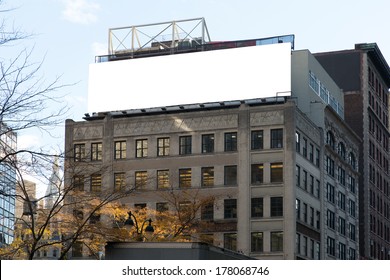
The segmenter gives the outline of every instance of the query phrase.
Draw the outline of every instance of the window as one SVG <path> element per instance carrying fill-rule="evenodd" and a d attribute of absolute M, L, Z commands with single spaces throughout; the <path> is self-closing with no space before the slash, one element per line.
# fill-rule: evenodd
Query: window
<path fill-rule="evenodd" d="M 326 158 L 326 170 L 329 175 L 333 177 L 334 177 L 335 173 L 334 162 L 328 155 Z"/>
<path fill-rule="evenodd" d="M 263 232 L 252 232 L 251 235 L 251 252 L 263 252 Z"/>
<path fill-rule="evenodd" d="M 283 197 L 271 197 L 271 217 L 279 217 L 283 216 Z"/>
<path fill-rule="evenodd" d="M 205 134 L 207 135 L 202 135 L 202 153 L 210 153 L 214 152 L 214 134 Z"/>
<path fill-rule="evenodd" d="M 100 192 L 101 190 L 102 185 L 102 181 L 101 174 L 93 174 L 92 176 L 91 174 L 90 188 L 91 192 Z"/>
<path fill-rule="evenodd" d="M 349 238 L 354 241 L 356 241 L 356 226 L 353 224 L 349 223 Z"/>
<path fill-rule="evenodd" d="M 283 181 L 283 163 L 271 163 L 271 182 L 276 183 L 284 182 Z"/>
<path fill-rule="evenodd" d="M 75 144 L 74 147 L 74 161 L 78 162 L 80 161 L 84 161 L 85 159 L 85 144 Z"/>
<path fill-rule="evenodd" d="M 258 184 L 263 183 L 263 164 L 252 164 L 251 167 L 251 183 L 254 184 Z"/>
<path fill-rule="evenodd" d="M 230 250 L 236 251 L 237 249 L 237 234 L 235 233 L 225 233 L 224 236 L 224 248 Z"/>
<path fill-rule="evenodd" d="M 236 132 L 233 132 L 229 133 L 225 133 L 224 138 L 224 150 L 227 151 L 237 151 L 237 134 Z"/>
<path fill-rule="evenodd" d="M 192 176 L 192 172 L 191 168 L 188 168 L 184 169 L 180 169 L 179 172 L 179 187 L 182 188 L 186 188 L 191 187 Z"/>
<path fill-rule="evenodd" d="M 168 203 L 166 202 L 159 202 L 157 203 L 156 204 L 156 211 L 161 213 L 163 212 L 167 212 L 169 210 Z"/>
<path fill-rule="evenodd" d="M 354 201 L 350 199 L 349 200 L 349 213 L 352 217 L 356 217 L 356 205 L 355 201 Z"/>
<path fill-rule="evenodd" d="M 179 138 L 180 148 L 180 152 L 179 150 L 180 155 L 187 155 L 192 153 L 192 136 L 182 136 Z"/>
<path fill-rule="evenodd" d="M 229 185 L 227 186 L 233 185 L 237 185 L 237 166 L 225 166 L 224 169 L 224 185 Z"/>
<path fill-rule="evenodd" d="M 316 166 L 319 167 L 320 167 L 320 151 L 317 147 L 316 149 L 316 152 L 315 157 L 316 155 L 315 162 Z"/>
<path fill-rule="evenodd" d="M 308 174 L 306 170 L 303 170 L 303 187 L 306 191 L 307 190 L 308 180 L 307 181 L 308 177 Z"/>
<path fill-rule="evenodd" d="M 91 160 L 94 161 L 101 161 L 102 159 L 102 143 L 92 143 L 91 146 Z"/>
<path fill-rule="evenodd" d="M 338 169 L 338 179 L 339 183 L 343 185 L 344 187 L 346 182 L 345 177 L 345 169 L 343 169 L 343 168 L 339 166 Z"/>
<path fill-rule="evenodd" d="M 301 183 L 301 171 L 300 171 L 301 169 L 299 165 L 296 165 L 296 186 L 299 187 L 300 187 Z"/>
<path fill-rule="evenodd" d="M 158 152 L 157 155 L 160 156 L 168 156 L 170 152 L 170 138 L 166 137 L 164 138 L 159 138 L 157 139 L 158 143 L 158 147 L 157 148 Z"/>
<path fill-rule="evenodd" d="M 348 181 L 349 189 L 352 193 L 356 193 L 356 179 L 350 175 L 348 177 Z"/>
<path fill-rule="evenodd" d="M 352 248 L 349 248 L 349 260 L 355 260 L 356 258 L 356 250 Z"/>
<path fill-rule="evenodd" d="M 296 152 L 299 153 L 300 153 L 300 149 L 301 151 L 300 147 L 301 143 L 300 133 L 296 132 L 295 134 L 296 146 Z"/>
<path fill-rule="evenodd" d="M 136 171 L 135 174 L 135 188 L 138 189 L 145 189 L 147 184 L 147 171 Z"/>
<path fill-rule="evenodd" d="M 283 148 L 283 129 L 271 129 L 271 147 L 272 149 Z"/>
<path fill-rule="evenodd" d="M 169 188 L 169 170 L 158 170 L 157 173 L 157 188 L 160 189 Z"/>
<path fill-rule="evenodd" d="M 335 213 L 329 210 L 327 210 L 327 226 L 332 229 L 335 230 L 336 226 L 335 228 Z"/>
<path fill-rule="evenodd" d="M 338 205 L 340 209 L 345 211 L 346 209 L 346 199 L 345 194 L 344 194 L 340 192 L 338 192 Z"/>
<path fill-rule="evenodd" d="M 74 176 L 73 180 L 73 184 L 74 190 L 80 191 L 84 191 L 84 175 L 78 175 Z"/>
<path fill-rule="evenodd" d="M 328 183 L 327 184 L 327 200 L 330 202 L 335 203 L 335 187 Z"/>
<path fill-rule="evenodd" d="M 138 139 L 140 140 L 136 140 L 136 157 L 139 158 L 147 157 L 148 155 L 148 143 L 147 139 Z"/>
<path fill-rule="evenodd" d="M 305 138 L 303 138 L 303 144 L 302 153 L 303 157 L 305 157 L 306 159 L 307 155 L 307 139 Z"/>
<path fill-rule="evenodd" d="M 301 219 L 301 203 L 299 199 L 296 199 L 296 219 L 299 220 Z"/>
<path fill-rule="evenodd" d="M 301 254 L 301 235 L 298 233 L 296 233 L 296 239 L 297 253 L 300 254 Z"/>
<path fill-rule="evenodd" d="M 114 173 L 114 187 L 115 191 L 119 191 L 124 189 L 126 185 L 125 178 L 125 173 L 123 172 L 119 172 L 121 173 Z"/>
<path fill-rule="evenodd" d="M 339 259 L 344 260 L 346 260 L 346 245 L 340 242 L 339 245 Z"/>
<path fill-rule="evenodd" d="M 271 232 L 271 252 L 278 252 L 283 251 L 283 232 Z"/>
<path fill-rule="evenodd" d="M 251 216 L 252 218 L 263 217 L 263 198 L 261 197 L 257 197 L 259 198 L 251 198 Z"/>
<path fill-rule="evenodd" d="M 328 131 L 326 135 L 326 144 L 328 144 L 334 151 L 335 149 L 335 140 L 333 135 L 332 132 Z"/>
<path fill-rule="evenodd" d="M 117 159 L 126 159 L 126 141 L 116 141 L 115 144 L 114 158 Z"/>
<path fill-rule="evenodd" d="M 332 256 L 335 256 L 335 239 L 331 238 L 332 237 L 327 237 L 327 253 Z"/>
<path fill-rule="evenodd" d="M 251 132 L 251 148 L 252 150 L 256 150 L 263 149 L 263 130 L 256 130 Z"/>
<path fill-rule="evenodd" d="M 303 220 L 306 224 L 307 223 L 308 211 L 308 207 L 307 203 L 303 203 Z"/>
<path fill-rule="evenodd" d="M 307 256 L 308 252 L 308 238 L 305 236 L 303 236 L 303 252 L 304 256 Z"/>
<path fill-rule="evenodd" d="M 349 162 L 353 169 L 356 170 L 356 159 L 355 155 L 351 152 L 349 155 Z"/>
<path fill-rule="evenodd" d="M 314 226 L 314 208 L 312 207 L 310 207 L 310 224 L 313 228 Z"/>
<path fill-rule="evenodd" d="M 237 218 L 237 200 L 235 199 L 225 199 L 224 202 L 224 218 L 227 219 Z"/>
<path fill-rule="evenodd" d="M 214 203 L 212 202 L 204 204 L 201 207 L 201 220 L 213 220 L 214 218 Z"/>
<path fill-rule="evenodd" d="M 202 167 L 201 170 L 202 174 L 201 181 L 202 186 L 206 187 L 213 186 L 214 186 L 214 167 Z"/>
<path fill-rule="evenodd" d="M 309 147 L 310 147 L 309 150 L 309 158 L 310 162 L 312 162 L 313 164 L 314 158 L 314 148 L 313 144 L 310 144 Z"/>
<path fill-rule="evenodd" d="M 338 153 L 340 157 L 344 160 L 346 160 L 346 149 L 344 143 L 340 142 L 338 145 Z"/>
<path fill-rule="evenodd" d="M 340 234 L 345 235 L 346 235 L 346 226 L 345 219 L 341 217 L 339 217 L 338 220 L 338 230 Z"/>

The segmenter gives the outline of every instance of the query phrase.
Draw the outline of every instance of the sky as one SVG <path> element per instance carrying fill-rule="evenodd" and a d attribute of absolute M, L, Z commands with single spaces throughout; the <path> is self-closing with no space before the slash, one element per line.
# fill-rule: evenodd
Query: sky
<path fill-rule="evenodd" d="M 95 56 L 107 54 L 109 28 L 137 25 L 204 17 L 212 41 L 236 40 L 260 38 L 291 34 L 295 34 L 295 50 L 308 49 L 313 53 L 354 48 L 355 43 L 367 43 L 376 42 L 385 58 L 390 63 L 390 13 L 390 0 L 321 0 L 317 1 L 309 0 L 157 0 L 142 1 L 124 0 L 3 0 L 0 9 L 13 9 L 5 13 L 0 13 L 0 17 L 4 18 L 8 26 L 13 26 L 33 36 L 21 43 L 22 47 L 33 49 L 32 59 L 38 62 L 43 60 L 42 75 L 49 81 L 60 75 L 60 83 L 74 85 L 61 89 L 61 94 L 65 94 L 64 103 L 70 107 L 67 117 L 79 122 L 87 111 L 88 83 L 88 66 L 95 61 Z M 42 133 L 20 135 L 18 140 L 20 146 L 40 144 L 48 142 L 54 142 L 63 147 L 64 127 L 57 129 L 56 139 L 48 139 Z"/>

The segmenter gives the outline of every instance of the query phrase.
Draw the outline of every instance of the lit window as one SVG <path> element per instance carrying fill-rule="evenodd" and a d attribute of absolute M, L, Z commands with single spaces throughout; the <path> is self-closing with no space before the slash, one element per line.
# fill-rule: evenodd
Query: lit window
<path fill-rule="evenodd" d="M 136 171 L 135 174 L 135 188 L 138 189 L 145 189 L 147 184 L 147 171 Z"/>
<path fill-rule="evenodd" d="M 275 183 L 283 182 L 283 163 L 271 163 L 271 182 L 277 182 Z"/>
<path fill-rule="evenodd" d="M 170 139 L 166 137 L 167 138 L 158 138 L 158 156 L 168 156 L 170 152 Z"/>
<path fill-rule="evenodd" d="M 115 144 L 114 158 L 117 159 L 125 159 L 126 157 L 126 141 L 116 141 Z"/>
<path fill-rule="evenodd" d="M 165 188 L 169 188 L 169 170 L 158 170 L 157 172 L 157 176 L 158 180 L 157 181 L 158 183 L 157 188 L 160 189 Z"/>
<path fill-rule="evenodd" d="M 210 186 L 214 186 L 214 167 L 202 167 L 201 172 L 202 172 L 202 176 L 201 181 L 202 186 L 208 187 Z"/>
<path fill-rule="evenodd" d="M 90 190 L 93 192 L 100 192 L 101 190 L 102 185 L 102 181 L 101 174 L 93 174 L 92 176 L 91 174 Z"/>
<path fill-rule="evenodd" d="M 263 183 L 263 164 L 252 164 L 251 167 L 251 183 L 254 184 L 258 184 Z"/>
<path fill-rule="evenodd" d="M 251 148 L 252 150 L 256 150 L 263 149 L 263 130 L 258 130 L 256 131 L 252 131 L 251 134 Z"/>
<path fill-rule="evenodd" d="M 180 188 L 184 188 L 191 187 L 191 184 L 192 172 L 190 168 L 186 169 L 180 169 L 179 172 L 179 186 Z"/>
<path fill-rule="evenodd" d="M 126 184 L 125 181 L 125 173 L 123 172 L 119 172 L 121 173 L 114 173 L 114 189 L 117 191 L 123 190 L 124 189 Z"/>
<path fill-rule="evenodd" d="M 141 140 L 136 140 L 136 157 L 139 158 L 147 157 L 148 155 L 148 143 L 147 139 L 139 139 Z"/>
<path fill-rule="evenodd" d="M 91 146 L 91 160 L 94 161 L 101 161 L 102 159 L 102 143 L 92 143 Z"/>

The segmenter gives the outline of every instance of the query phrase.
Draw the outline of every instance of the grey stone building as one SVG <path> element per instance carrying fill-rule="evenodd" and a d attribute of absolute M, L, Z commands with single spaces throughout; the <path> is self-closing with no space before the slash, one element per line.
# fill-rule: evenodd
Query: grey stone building
<path fill-rule="evenodd" d="M 389 175 L 389 106 L 390 68 L 376 43 L 370 44 L 355 44 L 355 49 L 315 54 L 316 58 L 343 91 L 345 100 L 345 120 L 358 136 L 363 140 L 359 147 L 359 171 L 361 175 L 359 183 L 359 208 L 360 256 L 367 259 L 390 259 L 390 210 Z"/>
<path fill-rule="evenodd" d="M 344 121 L 344 96 L 339 88 L 309 51 L 291 51 L 291 92 L 288 97 L 271 97 L 218 102 L 211 102 L 116 111 L 101 112 L 85 115 L 85 121 L 66 120 L 65 148 L 68 156 L 66 166 L 77 165 L 79 170 L 84 170 L 81 188 L 87 191 L 121 186 L 135 187 L 134 193 L 121 202 L 131 207 L 145 207 L 156 209 L 169 209 L 170 205 L 164 198 L 164 192 L 185 190 L 201 198 L 214 197 L 213 203 L 199 212 L 198 219 L 210 221 L 207 231 L 191 236 L 194 242 L 206 235 L 211 244 L 261 259 L 359 259 L 358 204 L 358 148 L 361 140 Z M 65 186 L 71 183 L 74 176 L 73 169 L 65 168 Z M 223 47 L 237 47 L 237 44 L 226 43 Z"/>

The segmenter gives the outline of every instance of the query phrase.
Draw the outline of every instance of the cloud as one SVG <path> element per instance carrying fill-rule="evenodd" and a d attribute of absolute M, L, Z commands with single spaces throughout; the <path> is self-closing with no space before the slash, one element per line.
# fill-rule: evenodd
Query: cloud
<path fill-rule="evenodd" d="M 93 23 L 97 21 L 97 16 L 96 14 L 100 8 L 99 4 L 89 0 L 62 0 L 65 6 L 65 8 L 62 13 L 64 18 L 69 21 L 75 23 L 85 24 L 89 24 Z"/>

